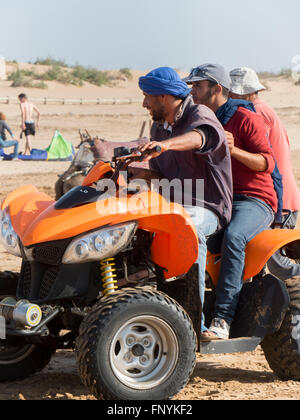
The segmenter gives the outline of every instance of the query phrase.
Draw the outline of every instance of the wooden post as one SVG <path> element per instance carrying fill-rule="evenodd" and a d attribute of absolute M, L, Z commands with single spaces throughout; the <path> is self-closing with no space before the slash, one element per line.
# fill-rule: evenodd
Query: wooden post
<path fill-rule="evenodd" d="M 146 121 L 144 121 L 142 125 L 141 131 L 140 132 L 139 139 L 143 138 L 144 136 L 146 125 Z"/>

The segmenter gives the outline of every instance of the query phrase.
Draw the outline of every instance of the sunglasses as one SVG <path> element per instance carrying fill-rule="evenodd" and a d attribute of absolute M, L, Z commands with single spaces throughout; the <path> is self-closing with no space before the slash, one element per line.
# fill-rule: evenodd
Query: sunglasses
<path fill-rule="evenodd" d="M 202 69 L 198 68 L 193 68 L 191 72 L 191 77 L 199 77 L 215 82 L 216 84 L 220 84 L 218 80 L 216 78 L 209 74 L 210 73 Z"/>

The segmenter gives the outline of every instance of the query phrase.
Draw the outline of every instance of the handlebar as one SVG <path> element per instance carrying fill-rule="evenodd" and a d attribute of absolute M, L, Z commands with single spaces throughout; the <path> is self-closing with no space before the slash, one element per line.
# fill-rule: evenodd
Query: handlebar
<path fill-rule="evenodd" d="M 130 164 L 134 162 L 143 162 L 144 158 L 152 154 L 157 153 L 161 153 L 162 149 L 159 145 L 153 149 L 148 149 L 141 153 L 138 149 L 126 150 L 115 149 L 115 156 L 113 159 L 113 162 L 116 164 L 115 171 L 111 179 L 115 182 L 117 182 L 121 171 L 127 170 Z M 119 156 L 116 156 L 120 152 L 121 152 Z M 121 153 L 124 152 L 124 154 Z M 129 152 L 129 154 L 126 153 Z"/>
<path fill-rule="evenodd" d="M 113 158 L 115 162 L 126 161 L 126 162 L 130 161 L 132 162 L 137 161 L 141 162 L 145 159 L 144 158 L 149 156 L 155 153 L 161 153 L 163 149 L 159 146 L 157 146 L 153 149 L 148 149 L 143 152 L 140 152 L 137 148 L 129 150 L 129 154 Z"/>
<path fill-rule="evenodd" d="M 155 153 L 160 153 L 162 152 L 162 148 L 159 146 L 157 146 L 153 149 L 148 149 L 141 153 L 141 157 L 143 158 L 151 155 Z"/>

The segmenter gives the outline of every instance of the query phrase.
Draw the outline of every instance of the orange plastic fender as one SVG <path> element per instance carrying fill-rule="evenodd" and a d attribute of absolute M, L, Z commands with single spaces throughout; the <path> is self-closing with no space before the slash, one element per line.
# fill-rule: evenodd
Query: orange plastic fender
<path fill-rule="evenodd" d="M 1 210 L 3 210 L 9 206 L 11 202 L 29 193 L 33 193 L 38 191 L 37 188 L 31 185 L 27 185 L 17 189 L 10 194 L 3 200 L 1 206 Z"/>
<path fill-rule="evenodd" d="M 82 186 L 91 186 L 95 183 L 96 183 L 101 179 L 103 178 L 106 173 L 113 172 L 114 170 L 111 165 L 110 163 L 98 162 L 91 170 L 86 177 L 83 182 Z M 117 182 L 119 186 L 124 187 L 128 186 L 127 185 L 124 178 L 122 174 L 121 173 Z"/>
<path fill-rule="evenodd" d="M 248 245 L 246 249 L 246 259 L 245 280 L 253 277 L 259 273 L 274 253 L 286 245 L 293 242 L 300 240 L 300 230 L 276 229 L 278 230 L 272 230 L 266 231 L 260 234 L 251 241 Z"/>
<path fill-rule="evenodd" d="M 187 224 L 186 220 L 189 216 L 187 214 L 183 216 L 174 214 L 176 215 L 161 215 L 150 217 L 140 220 L 139 227 L 145 230 L 156 233 L 151 249 L 152 259 L 157 265 L 167 269 L 164 274 L 165 278 L 169 279 L 180 276 L 188 272 L 198 257 L 198 239 L 196 231 L 192 224 Z"/>
<path fill-rule="evenodd" d="M 46 194 L 39 192 L 35 187 L 31 186 L 27 186 L 19 189 L 15 191 L 11 194 L 3 201 L 2 206 L 2 210 L 9 206 L 9 210 L 14 229 L 21 238 L 24 233 L 30 226 L 35 219 L 37 217 L 41 214 L 50 206 L 54 203 L 54 200 Z"/>
<path fill-rule="evenodd" d="M 82 185 L 85 186 L 90 186 L 92 185 L 101 179 L 106 173 L 114 171 L 109 163 L 99 162 L 93 167 L 84 180 Z"/>
<path fill-rule="evenodd" d="M 287 245 L 296 241 L 300 241 L 300 230 L 275 229 L 262 232 L 262 233 L 257 236 L 248 244 L 246 250 L 245 269 L 244 282 L 259 274 L 268 261 L 276 251 Z M 217 285 L 220 271 L 221 259 L 221 255 L 215 255 L 208 253 L 206 269 L 214 284 Z"/>

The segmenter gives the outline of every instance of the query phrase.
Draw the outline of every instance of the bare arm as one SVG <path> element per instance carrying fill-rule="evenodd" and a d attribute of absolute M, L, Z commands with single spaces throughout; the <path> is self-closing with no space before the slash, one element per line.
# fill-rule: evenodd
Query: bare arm
<path fill-rule="evenodd" d="M 33 111 L 36 113 L 37 117 L 36 125 L 38 129 L 41 114 L 38 108 L 34 105 L 33 107 Z"/>
<path fill-rule="evenodd" d="M 234 158 L 243 164 L 247 167 L 256 172 L 266 172 L 268 169 L 268 164 L 267 160 L 263 155 L 250 153 L 241 149 L 237 148 L 235 148 L 233 152 L 231 154 L 233 158 Z"/>
<path fill-rule="evenodd" d="M 140 149 L 142 152 L 149 149 L 153 149 L 159 145 L 163 151 L 160 153 L 154 153 L 148 160 L 155 158 L 166 152 L 170 150 L 177 151 L 187 151 L 200 149 L 203 145 L 203 138 L 200 132 L 196 131 L 191 131 L 189 133 L 160 142 L 156 142 L 154 141 L 143 146 Z"/>
<path fill-rule="evenodd" d="M 235 147 L 234 142 L 234 137 L 230 132 L 226 132 L 227 140 L 231 156 L 243 164 L 250 169 L 256 172 L 266 172 L 268 169 L 268 162 L 264 155 L 251 153 Z"/>
<path fill-rule="evenodd" d="M 6 131 L 7 129 L 7 131 L 10 135 L 13 139 L 14 137 L 14 135 L 10 128 L 7 124 L 8 123 L 4 123 L 4 127 Z"/>
<path fill-rule="evenodd" d="M 22 130 L 25 130 L 25 119 L 26 121 L 25 111 L 24 107 L 21 105 L 20 104 L 21 114 L 21 126 Z"/>

